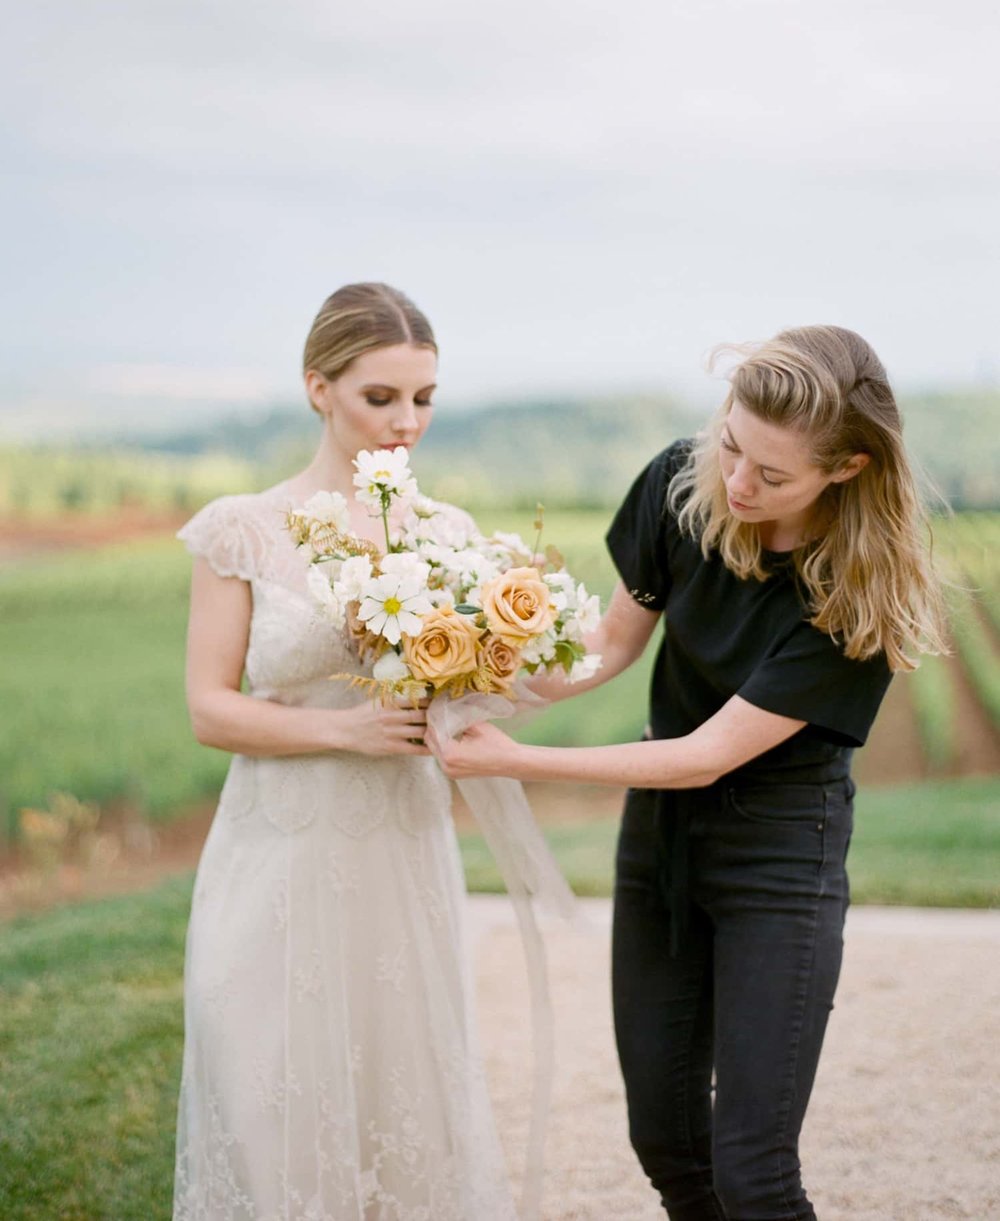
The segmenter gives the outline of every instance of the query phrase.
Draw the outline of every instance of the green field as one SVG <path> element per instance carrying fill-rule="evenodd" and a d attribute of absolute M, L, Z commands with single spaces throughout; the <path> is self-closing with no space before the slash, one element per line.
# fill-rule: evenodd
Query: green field
<path fill-rule="evenodd" d="M 54 793 L 67 793 L 109 809 L 119 804 L 155 820 L 169 819 L 219 791 L 229 756 L 197 745 L 191 734 L 184 705 L 183 664 L 189 560 L 179 542 L 163 539 L 0 566 L 0 701 L 5 725 L 0 741 L 0 826 L 4 838 L 15 836 L 23 808 L 47 808 Z M 953 795 L 924 807 L 918 791 L 880 850 L 873 839 L 856 867 L 859 896 L 898 902 L 990 903 L 980 867 L 996 869 L 997 845 L 976 822 L 959 788 Z M 635 739 L 644 722 L 650 652 L 643 662 L 605 688 L 556 705 L 515 728 L 519 738 L 542 743 L 579 744 Z M 553 511 L 547 515 L 543 541 L 558 544 L 572 570 L 605 598 L 615 578 L 601 540 L 610 516 L 604 511 Z M 995 609 L 994 545 L 1000 535 L 1000 515 L 974 514 L 944 525 L 944 547 L 968 578 L 989 594 L 983 607 Z M 955 737 L 940 669 L 930 665 L 914 702 L 926 725 L 926 743 Z M 933 899 L 912 894 L 900 883 L 895 863 L 923 845 L 935 845 Z M 984 690 L 998 665 L 987 614 L 981 616 L 978 637 L 978 681 Z M 482 528 L 516 530 L 532 540 L 531 514 L 496 510 L 481 514 Z M 920 892 L 927 857 L 915 867 Z M 991 796 L 985 807 L 995 822 L 997 807 Z M 606 862 L 610 826 L 600 849 Z"/>
<path fill-rule="evenodd" d="M 46 806 L 51 793 L 62 791 L 106 805 L 125 801 L 154 819 L 164 819 L 220 788 L 229 757 L 198 745 L 191 736 L 184 702 L 183 663 L 190 560 L 180 543 L 167 539 L 0 566 L 0 702 L 5 727 L 0 742 L 0 839 L 14 836 L 20 809 Z M 517 732 L 531 740 L 567 744 L 633 737 L 642 729 L 646 678 L 639 667 L 616 683 L 611 695 L 598 693 L 553 708 Z M 602 596 L 609 591 L 613 576 L 601 542 L 607 514 L 576 512 L 550 516 L 544 538 L 562 546 L 575 572 Z M 483 520 L 484 529 L 524 527 L 530 534 L 530 518 L 512 514 Z"/>

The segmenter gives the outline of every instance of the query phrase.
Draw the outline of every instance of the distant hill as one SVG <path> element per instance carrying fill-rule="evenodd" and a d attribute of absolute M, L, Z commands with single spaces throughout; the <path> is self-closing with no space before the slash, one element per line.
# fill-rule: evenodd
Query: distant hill
<path fill-rule="evenodd" d="M 423 487 L 436 496 L 465 503 L 533 504 L 538 500 L 552 503 L 613 504 L 648 458 L 676 437 L 692 433 L 704 417 L 668 396 L 627 396 L 605 399 L 522 402 L 462 411 L 437 410 L 432 426 L 414 456 L 414 465 Z M 318 440 L 320 423 L 305 407 L 275 409 L 253 420 L 226 419 L 158 438 L 122 437 L 124 447 L 179 457 L 222 455 L 251 462 L 266 470 L 265 478 L 280 478 L 308 460 Z"/>
<path fill-rule="evenodd" d="M 668 442 L 696 431 L 706 420 L 706 412 L 667 395 L 626 395 L 587 399 L 545 399 L 499 404 L 472 410 L 438 409 L 433 425 L 413 458 L 421 486 L 430 494 L 471 506 L 614 505 L 643 465 Z M 0 444 L 0 516 L 63 510 L 96 511 L 142 504 L 186 510 L 224 492 L 264 487 L 298 470 L 312 457 L 320 432 L 320 421 L 305 406 L 279 407 L 255 417 L 212 418 L 158 437 L 125 433 L 80 445 Z M 903 404 L 907 439 L 913 453 L 955 508 L 1000 508 L 1000 390 L 972 389 L 907 395 Z"/>
<path fill-rule="evenodd" d="M 474 410 L 439 410 L 413 461 L 423 485 L 436 495 L 466 503 L 574 503 L 607 505 L 615 502 L 644 463 L 669 441 L 697 430 L 706 414 L 669 395 L 624 396 L 587 399 L 546 399 L 499 404 Z M 903 395 L 903 407 L 907 442 L 920 463 L 956 508 L 1000 506 L 1000 390 L 971 388 Z M 278 408 L 254 420 L 224 419 L 153 441 L 127 437 L 128 445 L 174 455 L 225 455 L 261 466 L 265 478 L 279 478 L 305 462 L 316 444 L 319 423 L 305 408 Z"/>

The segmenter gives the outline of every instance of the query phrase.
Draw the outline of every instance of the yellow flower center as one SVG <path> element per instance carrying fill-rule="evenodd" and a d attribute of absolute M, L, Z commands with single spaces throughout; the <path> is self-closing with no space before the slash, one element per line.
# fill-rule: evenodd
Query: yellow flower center
<path fill-rule="evenodd" d="M 379 470 L 375 472 L 375 480 L 387 480 L 390 476 L 391 472 L 388 470 Z"/>
<path fill-rule="evenodd" d="M 387 614 L 392 615 L 396 615 L 402 608 L 402 603 L 396 598 L 391 596 L 383 602 L 383 607 Z"/>

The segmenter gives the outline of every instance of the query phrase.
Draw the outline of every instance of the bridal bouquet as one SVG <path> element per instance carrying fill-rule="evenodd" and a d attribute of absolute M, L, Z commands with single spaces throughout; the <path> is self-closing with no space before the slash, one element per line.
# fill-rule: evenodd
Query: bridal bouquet
<path fill-rule="evenodd" d="M 374 660 L 371 683 L 385 702 L 400 694 L 412 699 L 445 693 L 454 698 L 472 692 L 512 696 L 517 676 L 561 666 L 571 683 L 592 675 L 602 663 L 599 655 L 587 653 L 582 638 L 599 620 L 599 601 L 566 571 L 557 552 L 550 547 L 543 562 L 516 534 L 480 535 L 468 514 L 420 495 L 408 463 L 408 452 L 402 447 L 392 450 L 360 451 L 355 460 L 355 497 L 383 520 L 385 551 L 350 533 L 347 501 L 337 492 L 319 492 L 287 515 L 286 526 L 296 543 L 313 551 L 307 580 L 321 612 L 336 628 L 349 628 L 363 660 Z M 399 528 L 390 530 L 389 510 L 397 500 L 406 509 Z"/>

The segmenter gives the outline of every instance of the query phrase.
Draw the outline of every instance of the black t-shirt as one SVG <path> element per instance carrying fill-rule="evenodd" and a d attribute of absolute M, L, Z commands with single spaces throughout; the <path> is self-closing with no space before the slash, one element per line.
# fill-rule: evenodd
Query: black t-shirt
<path fill-rule="evenodd" d="M 849 660 L 832 638 L 811 626 L 798 586 L 791 554 L 765 552 L 768 579 L 739 579 L 714 552 L 706 561 L 697 540 L 680 530 L 666 499 L 669 480 L 687 462 L 691 441 L 678 441 L 658 455 L 636 479 L 606 534 L 609 550 L 625 586 L 640 605 L 663 613 L 664 632 L 652 675 L 650 723 L 654 738 L 668 738 L 686 735 L 714 714 L 734 695 L 768 711 L 807 722 L 805 727 L 785 742 L 741 767 L 739 774 L 777 780 L 808 779 L 823 782 L 848 775 L 852 748 L 863 745 L 892 675 L 883 655 L 864 661 Z"/>

